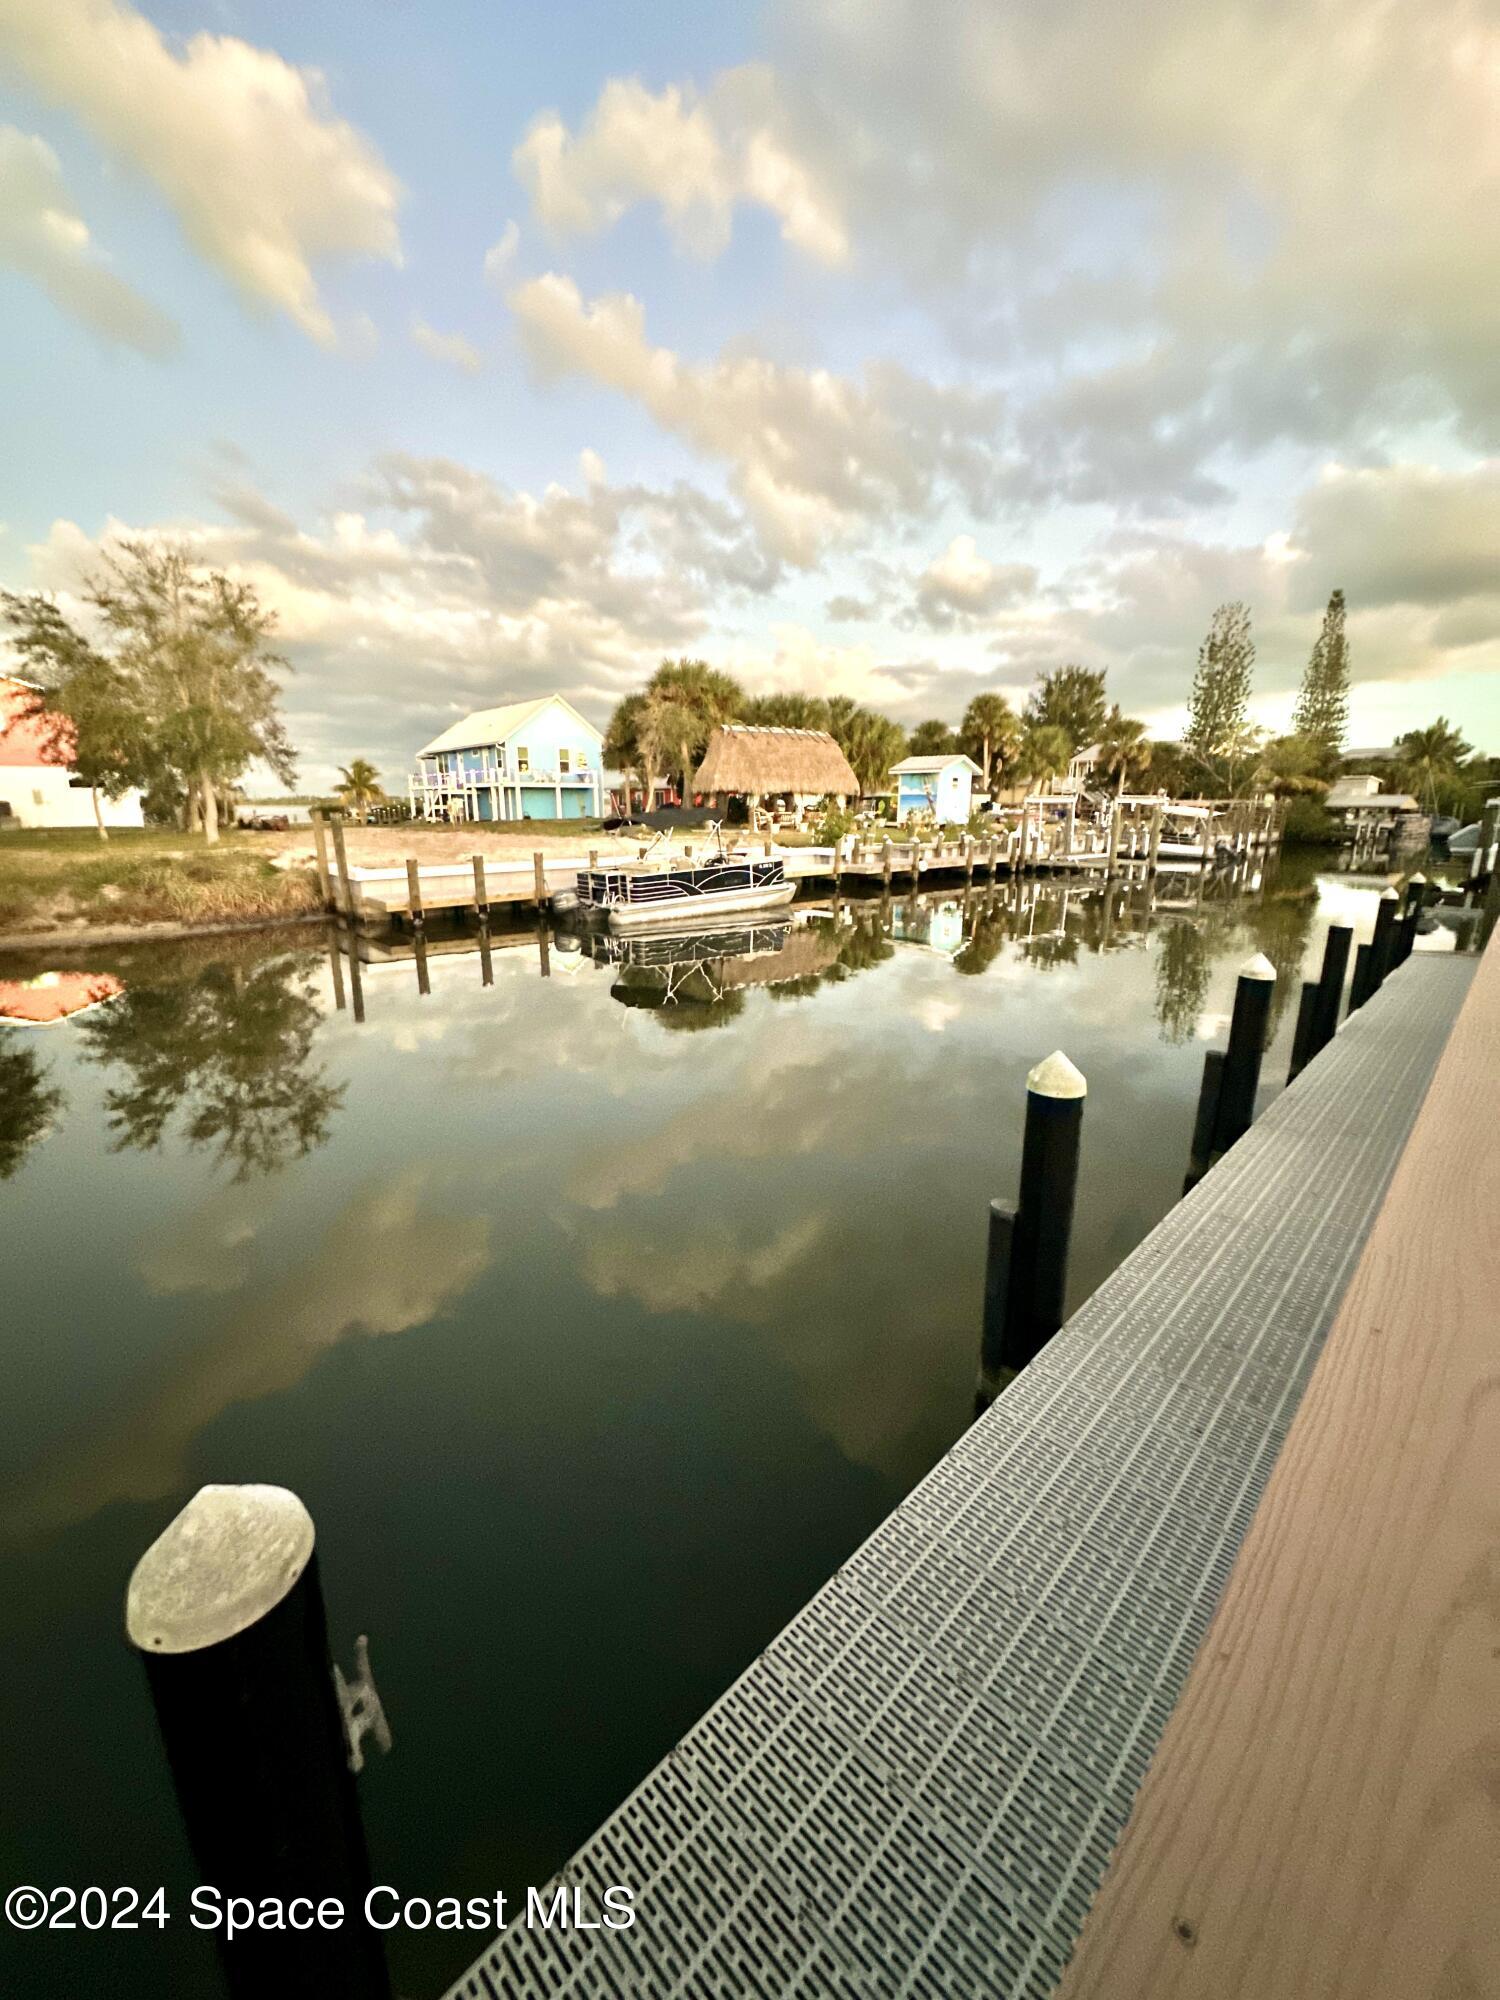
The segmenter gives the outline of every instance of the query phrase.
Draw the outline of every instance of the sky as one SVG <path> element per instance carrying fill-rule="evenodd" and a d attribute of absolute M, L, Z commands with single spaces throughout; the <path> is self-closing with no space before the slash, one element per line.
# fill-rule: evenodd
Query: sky
<path fill-rule="evenodd" d="M 597 722 L 667 654 L 706 657 L 755 690 L 850 694 L 911 724 L 995 688 L 1019 702 L 1040 672 L 1071 661 L 1107 669 L 1110 696 L 1165 735 L 1180 727 L 1199 642 L 1217 603 L 1247 601 L 1258 645 L 1255 719 L 1283 729 L 1330 590 L 1348 594 L 1354 745 L 1379 744 L 1445 713 L 1479 748 L 1500 753 L 1500 12 L 1477 0 L 772 0 L 766 5 L 447 0 L 374 8 L 307 0 L 0 0 L 0 586 L 51 591 L 70 609 L 101 549 L 123 534 L 174 538 L 251 582 L 276 615 L 301 784 L 316 789 L 353 756 L 370 756 L 397 790 L 420 743 L 468 709 L 558 690 Z"/>

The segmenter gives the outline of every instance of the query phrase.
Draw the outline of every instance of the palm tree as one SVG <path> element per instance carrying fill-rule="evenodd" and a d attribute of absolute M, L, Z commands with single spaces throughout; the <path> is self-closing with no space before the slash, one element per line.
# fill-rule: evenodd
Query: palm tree
<path fill-rule="evenodd" d="M 706 745 L 711 726 L 695 708 L 673 694 L 652 688 L 646 695 L 638 727 L 641 746 L 656 767 L 680 773 L 682 798 L 687 798 L 690 774 Z"/>
<path fill-rule="evenodd" d="M 984 790 L 990 791 L 992 763 L 1000 772 L 1015 761 L 1021 742 L 1021 724 L 1005 697 L 997 693 L 984 693 L 975 696 L 969 703 L 962 720 L 959 735 L 962 749 L 981 765 Z"/>
<path fill-rule="evenodd" d="M 905 732 L 888 717 L 870 710 L 856 709 L 840 736 L 836 737 L 859 781 L 862 794 L 872 794 L 886 792 L 891 768 L 907 754 L 908 744 Z"/>
<path fill-rule="evenodd" d="M 647 697 L 636 692 L 623 698 L 613 711 L 606 731 L 602 754 L 606 765 L 619 769 L 625 777 L 625 810 L 628 818 L 631 809 L 630 782 L 632 775 L 639 781 L 643 796 L 643 810 L 649 812 L 659 767 L 654 743 L 643 731 Z"/>
<path fill-rule="evenodd" d="M 956 752 L 959 746 L 957 734 L 949 725 L 937 718 L 918 723 L 912 731 L 910 741 L 910 754 L 914 756 L 944 755 Z"/>
<path fill-rule="evenodd" d="M 1016 771 L 1026 782 L 1040 780 L 1045 792 L 1052 778 L 1065 774 L 1073 753 L 1072 739 L 1067 729 L 1057 724 L 1033 723 L 1025 727 Z"/>
<path fill-rule="evenodd" d="M 369 760 L 355 757 L 349 766 L 341 769 L 336 794 L 363 821 L 370 805 L 382 801 L 386 796 L 379 782 L 380 774 Z"/>
<path fill-rule="evenodd" d="M 1435 810 L 1440 782 L 1453 780 L 1473 747 L 1441 715 L 1433 724 L 1405 733 L 1397 739 L 1396 748 L 1400 755 L 1399 768 L 1402 780 L 1431 810 Z"/>
<path fill-rule="evenodd" d="M 731 675 L 713 668 L 699 659 L 662 660 L 645 689 L 646 703 L 658 702 L 657 720 L 652 732 L 659 750 L 671 746 L 663 760 L 667 768 L 679 771 L 685 799 L 692 765 L 698 761 L 715 726 L 739 718 L 747 700 L 742 687 Z"/>
<path fill-rule="evenodd" d="M 1102 775 L 1116 779 L 1116 799 L 1122 794 L 1128 776 L 1144 776 L 1150 765 L 1151 751 L 1144 724 L 1124 714 L 1118 704 L 1114 704 L 1106 717 L 1100 741 L 1100 753 L 1097 766 Z"/>

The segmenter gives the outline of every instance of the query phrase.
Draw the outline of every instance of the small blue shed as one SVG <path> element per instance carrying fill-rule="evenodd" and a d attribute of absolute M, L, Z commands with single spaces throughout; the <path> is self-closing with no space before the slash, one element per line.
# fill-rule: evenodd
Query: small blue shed
<path fill-rule="evenodd" d="M 907 758 L 890 768 L 897 783 L 897 822 L 903 822 L 913 813 L 932 812 L 939 823 L 966 824 L 970 817 L 973 781 L 983 775 L 981 767 L 963 753 Z"/>

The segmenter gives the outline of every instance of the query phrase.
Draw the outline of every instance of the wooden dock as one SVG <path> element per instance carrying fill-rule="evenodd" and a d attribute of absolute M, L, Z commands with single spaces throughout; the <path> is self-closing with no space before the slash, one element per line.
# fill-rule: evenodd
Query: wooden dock
<path fill-rule="evenodd" d="M 855 888 L 919 887 L 925 880 L 972 883 L 1024 874 L 1149 875 L 1172 868 L 1246 867 L 1278 845 L 1282 818 L 1275 808 L 1204 809 L 1202 843 L 1186 856 L 1162 853 L 1163 808 L 1149 800 L 1150 812 L 1119 813 L 1108 836 L 1077 827 L 1073 813 L 1048 819 L 1041 808 L 1067 802 L 1040 798 L 993 834 L 921 841 L 892 837 L 851 836 L 833 846 L 779 845 L 773 837 L 736 835 L 731 844 L 737 853 L 778 858 L 788 880 Z M 438 912 L 486 913 L 526 906 L 544 910 L 561 891 L 574 891 L 578 875 L 597 863 L 596 851 L 560 856 L 537 851 L 527 858 L 502 863 L 479 854 L 459 862 L 422 863 L 415 857 L 380 867 L 349 864 L 341 815 L 313 815 L 319 877 L 327 909 L 353 924 L 378 927 L 417 923 Z M 708 836 L 658 849 L 658 859 L 684 865 L 709 853 Z"/>
<path fill-rule="evenodd" d="M 1077 1996 L 1494 1993 L 1494 1916 L 1472 1893 L 1494 1868 L 1493 1567 L 1494 1362 L 1495 1095 L 1500 969 L 1494 953 L 1429 1095 L 1476 961 L 1433 953 L 1407 961 L 1135 1252 L 565 1867 L 554 1883 L 597 1903 L 612 1883 L 636 1893 L 629 1930 L 508 1929 L 451 1990 L 449 2000 L 582 1996 L 984 1996 L 1036 2000 L 1055 1991 L 1164 1732 L 1189 1689 L 1138 1822 L 1074 1975 Z M 1425 1975 L 1414 1985 L 1363 1985 L 1335 1971 L 1340 1949 L 1382 1974 L 1409 1942 Z M 1325 1371 L 1318 1357 L 1367 1244 Z M 1257 1510 L 1290 1431 L 1296 1444 L 1264 1510 Z M 1233 1576 L 1213 1649 L 1198 1649 Z M 1488 1064 L 1480 1106 L 1462 1100 Z"/>

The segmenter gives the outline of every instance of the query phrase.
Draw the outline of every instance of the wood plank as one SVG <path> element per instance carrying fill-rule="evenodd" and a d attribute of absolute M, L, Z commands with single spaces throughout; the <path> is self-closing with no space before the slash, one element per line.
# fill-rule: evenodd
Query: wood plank
<path fill-rule="evenodd" d="M 1472 2000 L 1500 1994 L 1500 1257 L 1500 948 L 1482 963 L 1276 1468 L 1059 1991 L 1066 2000 L 1291 2000 Z"/>

